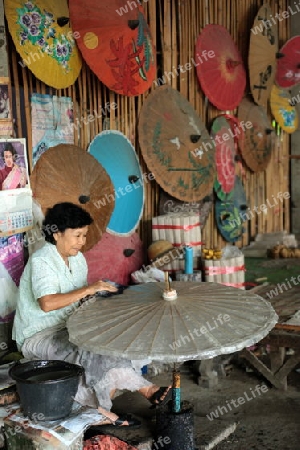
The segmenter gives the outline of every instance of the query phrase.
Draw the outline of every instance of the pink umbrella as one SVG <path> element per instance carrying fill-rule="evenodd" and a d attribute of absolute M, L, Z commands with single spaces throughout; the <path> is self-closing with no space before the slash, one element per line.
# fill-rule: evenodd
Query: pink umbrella
<path fill-rule="evenodd" d="M 129 236 L 119 236 L 110 234 L 105 232 L 99 242 L 91 249 L 84 253 L 88 266 L 88 282 L 92 283 L 102 278 L 111 280 L 122 285 L 126 285 L 130 284 L 131 278 L 131 273 L 141 268 L 143 264 L 144 255 L 142 242 L 137 233 L 134 233 Z"/>

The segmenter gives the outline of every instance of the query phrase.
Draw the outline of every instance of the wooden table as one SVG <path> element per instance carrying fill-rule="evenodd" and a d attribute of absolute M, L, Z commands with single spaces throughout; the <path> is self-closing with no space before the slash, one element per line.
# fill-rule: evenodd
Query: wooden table
<path fill-rule="evenodd" d="M 239 355 L 243 357 L 277 388 L 287 390 L 287 376 L 300 362 L 300 326 L 296 325 L 289 325 L 285 323 L 300 309 L 300 282 L 297 286 L 290 279 L 285 282 L 277 285 L 270 285 L 256 287 L 251 291 L 256 293 L 270 302 L 279 316 L 279 320 L 277 324 L 264 339 L 259 342 L 259 346 L 270 345 L 270 367 L 267 367 L 257 355 L 246 347 Z M 286 348 L 290 348 L 294 350 L 294 354 L 290 356 L 286 357 Z M 275 294 L 277 288 L 277 296 Z"/>

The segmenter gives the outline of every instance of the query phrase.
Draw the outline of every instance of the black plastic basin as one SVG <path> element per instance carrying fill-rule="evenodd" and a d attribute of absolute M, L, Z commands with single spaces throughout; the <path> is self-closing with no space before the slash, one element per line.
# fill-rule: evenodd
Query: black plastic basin
<path fill-rule="evenodd" d="M 16 385 L 24 415 L 35 421 L 52 420 L 60 419 L 67 416 L 71 412 L 73 401 L 77 391 L 80 379 L 84 372 L 84 370 L 81 366 L 58 360 L 36 360 L 14 365 L 9 371 L 9 375 L 16 381 Z"/>

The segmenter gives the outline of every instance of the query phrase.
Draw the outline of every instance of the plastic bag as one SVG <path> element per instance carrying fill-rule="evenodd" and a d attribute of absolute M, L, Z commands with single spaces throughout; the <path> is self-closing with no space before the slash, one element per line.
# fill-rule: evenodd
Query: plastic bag
<path fill-rule="evenodd" d="M 146 283 L 151 282 L 163 282 L 164 280 L 164 272 L 158 269 L 150 267 L 146 270 L 148 271 L 140 270 L 136 271 L 131 274 L 132 281 L 136 284 Z"/>
<path fill-rule="evenodd" d="M 0 322 L 10 322 L 12 319 L 11 315 L 15 311 L 17 302 L 18 290 L 16 285 L 4 265 L 0 261 L 0 290 L 1 294 L 0 311 Z"/>

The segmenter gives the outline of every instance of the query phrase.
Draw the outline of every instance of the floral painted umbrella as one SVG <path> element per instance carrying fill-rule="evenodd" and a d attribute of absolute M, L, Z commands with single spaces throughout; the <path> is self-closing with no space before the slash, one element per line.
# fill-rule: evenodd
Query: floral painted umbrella
<path fill-rule="evenodd" d="M 69 24 L 69 13 L 67 0 L 54 1 L 50 0 L 4 0 L 4 6 L 9 30 L 17 50 L 21 57 L 23 66 L 27 66 L 37 78 L 46 84 L 57 89 L 67 88 L 73 84 L 79 75 L 81 68 L 81 58 L 75 42 L 72 30 Z"/>
<path fill-rule="evenodd" d="M 199 201 L 211 193 L 213 187 L 215 171 L 215 163 L 214 158 L 215 146 L 200 118 L 192 106 L 179 92 L 167 84 L 154 90 L 147 98 L 143 105 L 140 115 L 138 128 L 141 150 L 148 168 L 153 174 L 157 182 L 166 192 L 180 200 L 187 202 Z"/>
<path fill-rule="evenodd" d="M 124 0 L 97 1 L 93 0 L 71 0 L 69 6 L 72 26 L 79 32 L 78 45 L 83 57 L 91 69 L 96 75 L 109 89 L 126 96 L 134 96 L 144 93 L 151 85 L 156 75 L 156 65 L 153 46 L 149 28 L 147 24 L 142 6 L 136 4 L 134 8 L 129 8 Z"/>
<path fill-rule="evenodd" d="M 274 84 L 271 91 L 270 104 L 271 110 L 274 117 L 279 126 L 285 131 L 290 134 L 296 131 L 299 123 L 297 110 L 295 105 L 293 105 L 290 92 L 288 90 L 284 89 L 278 87 Z"/>
<path fill-rule="evenodd" d="M 214 185 L 214 189 L 218 197 L 223 200 L 226 198 L 228 199 L 233 190 L 235 181 L 235 146 L 233 136 L 230 125 L 226 118 L 221 116 L 215 119 L 213 123 L 211 132 L 215 143 L 216 149 L 215 156 L 217 173 Z"/>
<path fill-rule="evenodd" d="M 281 48 L 278 57 L 277 68 L 275 80 L 277 85 L 282 88 L 291 88 L 296 85 L 300 83 L 300 36 L 294 36 L 287 41 Z"/>
<path fill-rule="evenodd" d="M 235 178 L 235 183 L 233 191 L 232 198 L 226 198 L 223 200 L 217 197 L 215 204 L 215 215 L 218 229 L 225 241 L 233 243 L 241 239 L 244 231 L 243 223 L 247 218 L 246 212 L 248 207 L 244 188 L 240 179 L 237 175 Z"/>

